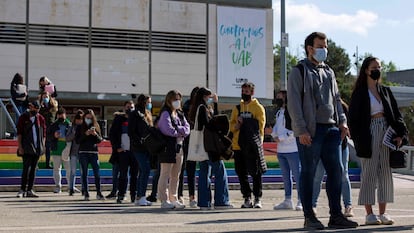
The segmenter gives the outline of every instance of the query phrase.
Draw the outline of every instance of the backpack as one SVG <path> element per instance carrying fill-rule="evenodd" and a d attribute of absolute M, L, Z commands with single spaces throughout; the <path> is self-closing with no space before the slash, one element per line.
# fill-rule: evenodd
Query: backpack
<path fill-rule="evenodd" d="M 292 121 L 288 111 L 287 104 L 286 105 L 284 114 L 285 120 L 285 128 L 289 130 L 292 130 Z M 303 82 L 304 80 L 304 68 L 303 64 L 300 63 L 295 66 L 299 69 L 302 79 Z M 303 88 L 301 93 L 302 105 L 303 103 L 304 93 Z M 286 98 L 286 104 L 287 102 L 287 96 Z"/>

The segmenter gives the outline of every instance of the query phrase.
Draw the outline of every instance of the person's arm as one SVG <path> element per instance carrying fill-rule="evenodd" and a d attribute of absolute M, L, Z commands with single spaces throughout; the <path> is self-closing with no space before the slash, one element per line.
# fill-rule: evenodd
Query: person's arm
<path fill-rule="evenodd" d="M 234 106 L 231 113 L 230 122 L 230 130 L 233 134 L 238 131 L 239 131 L 240 127 L 239 123 L 238 122 L 238 116 L 239 112 L 236 106 Z"/>
<path fill-rule="evenodd" d="M 113 149 L 114 151 L 118 151 L 118 149 L 122 148 L 121 145 L 121 136 L 120 134 L 122 125 L 121 124 L 120 117 L 118 116 L 116 116 L 111 126 L 109 134 L 109 138 Z"/>
<path fill-rule="evenodd" d="M 262 142 L 264 141 L 264 130 L 266 121 L 266 117 L 265 110 L 263 106 L 264 105 L 259 104 L 258 107 L 258 113 L 257 118 L 259 125 L 259 130 Z"/>
<path fill-rule="evenodd" d="M 160 118 L 158 122 L 158 127 L 161 132 L 165 135 L 167 136 L 176 137 L 180 136 L 176 128 L 174 127 L 172 122 L 171 121 L 170 113 L 167 111 L 163 111 L 160 116 Z"/>

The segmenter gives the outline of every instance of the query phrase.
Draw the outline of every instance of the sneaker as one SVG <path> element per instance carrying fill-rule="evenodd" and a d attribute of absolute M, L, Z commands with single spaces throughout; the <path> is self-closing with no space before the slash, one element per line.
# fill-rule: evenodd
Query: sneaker
<path fill-rule="evenodd" d="M 69 192 L 69 196 L 73 196 L 75 192 L 73 189 L 70 189 Z"/>
<path fill-rule="evenodd" d="M 277 205 L 275 205 L 273 209 L 276 210 L 291 210 L 295 209 L 293 207 L 293 201 L 288 199 L 285 199 L 283 202 Z"/>
<path fill-rule="evenodd" d="M 185 207 L 186 206 L 178 201 L 173 201 L 171 204 L 173 205 L 175 209 L 184 209 Z"/>
<path fill-rule="evenodd" d="M 253 208 L 262 208 L 262 204 L 260 200 L 261 199 L 256 198 L 255 199 L 254 203 Z"/>
<path fill-rule="evenodd" d="M 135 203 L 136 199 L 136 196 L 135 195 L 131 195 L 131 198 L 130 196 L 131 203 Z"/>
<path fill-rule="evenodd" d="M 196 208 L 197 206 L 197 201 L 195 201 L 194 199 L 190 201 L 190 207 L 192 208 Z"/>
<path fill-rule="evenodd" d="M 61 188 L 60 187 L 56 187 L 53 192 L 57 194 L 61 193 Z"/>
<path fill-rule="evenodd" d="M 161 205 L 161 209 L 173 209 L 175 208 L 174 204 L 173 204 L 168 201 L 162 201 Z"/>
<path fill-rule="evenodd" d="M 96 198 L 98 200 L 105 200 L 105 198 L 101 193 L 97 193 Z"/>
<path fill-rule="evenodd" d="M 74 187 L 73 190 L 75 193 L 81 193 L 81 192 L 78 188 Z"/>
<path fill-rule="evenodd" d="M 298 201 L 296 206 L 295 209 L 297 211 L 302 211 L 303 209 L 303 205 L 302 207 L 301 201 Z"/>
<path fill-rule="evenodd" d="M 118 195 L 116 202 L 118 204 L 122 204 L 122 203 L 124 200 L 124 196 Z"/>
<path fill-rule="evenodd" d="M 138 200 L 135 201 L 135 205 L 140 206 L 151 206 L 152 204 L 152 202 L 148 201 L 147 201 L 145 196 L 142 197 Z"/>
<path fill-rule="evenodd" d="M 117 198 L 117 194 L 113 192 L 110 193 L 104 198 L 112 200 L 110 199 L 116 199 Z"/>
<path fill-rule="evenodd" d="M 354 215 L 353 208 L 352 206 L 348 206 L 345 208 L 344 215 L 346 217 L 353 217 Z"/>
<path fill-rule="evenodd" d="M 89 197 L 90 197 L 88 192 L 84 192 L 84 199 L 85 201 L 89 201 Z"/>
<path fill-rule="evenodd" d="M 241 207 L 242 208 L 253 208 L 253 205 L 251 201 L 250 197 L 246 198 L 245 198 L 244 202 Z"/>
<path fill-rule="evenodd" d="M 151 195 L 146 198 L 147 200 L 148 201 L 153 202 L 157 202 L 157 198 L 154 196 Z"/>
<path fill-rule="evenodd" d="M 29 190 L 28 192 L 27 190 L 26 197 L 38 198 L 39 197 L 33 190 Z"/>
<path fill-rule="evenodd" d="M 21 198 L 23 198 L 25 195 L 25 191 L 21 190 L 19 190 L 19 191 L 16 196 L 16 197 Z"/>
<path fill-rule="evenodd" d="M 304 228 L 308 230 L 323 230 L 325 228 L 323 224 L 315 217 L 308 217 L 310 218 L 305 218 Z"/>
<path fill-rule="evenodd" d="M 394 220 L 386 213 L 379 215 L 379 218 L 382 224 L 387 225 L 392 225 L 394 222 Z"/>
<path fill-rule="evenodd" d="M 366 216 L 366 219 L 365 224 L 368 225 L 379 225 L 381 224 L 381 220 L 378 218 L 379 217 L 373 214 L 370 214 Z"/>
<path fill-rule="evenodd" d="M 330 228 L 339 229 L 354 228 L 358 227 L 358 223 L 348 219 L 341 214 L 340 215 L 333 217 L 331 216 L 329 221 L 328 223 L 328 227 Z"/>
<path fill-rule="evenodd" d="M 232 209 L 233 207 L 233 205 L 229 204 L 225 205 L 214 205 L 214 208 L 217 209 Z"/>

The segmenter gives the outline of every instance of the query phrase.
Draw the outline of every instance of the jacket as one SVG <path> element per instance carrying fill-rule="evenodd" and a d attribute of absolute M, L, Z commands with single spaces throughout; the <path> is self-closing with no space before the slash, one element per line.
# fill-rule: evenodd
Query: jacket
<path fill-rule="evenodd" d="M 36 124 L 37 133 L 38 145 L 35 145 L 33 136 L 32 129 L 33 124 L 30 118 L 31 117 L 29 111 L 21 115 L 18 121 L 17 129 L 17 133 L 20 138 L 21 147 L 23 147 L 25 155 L 29 155 L 38 156 L 44 154 L 45 148 L 46 126 L 44 117 L 40 114 L 36 114 L 34 124 Z"/>
<path fill-rule="evenodd" d="M 79 151 L 79 145 L 76 141 L 75 139 L 76 137 L 76 132 L 80 130 L 80 125 L 78 125 L 72 124 L 69 128 L 66 135 L 66 141 L 68 142 L 72 142 L 70 154 L 70 156 L 77 156 Z"/>
<path fill-rule="evenodd" d="M 149 128 L 150 126 L 145 119 L 145 114 L 141 111 L 145 111 L 146 110 L 141 110 L 137 108 L 132 112 L 131 112 L 128 118 L 128 134 L 130 138 L 131 146 L 131 151 L 143 152 L 147 152 L 147 150 L 143 145 L 141 142 L 142 138 L 146 136 L 149 132 Z"/>
<path fill-rule="evenodd" d="M 288 101 L 287 102 L 290 116 L 292 120 L 292 129 L 296 137 L 307 132 L 312 136 L 315 136 L 316 125 L 317 104 L 314 95 L 314 90 L 313 79 L 319 78 L 318 71 L 316 66 L 307 59 L 300 61 L 304 68 L 303 77 L 297 65 L 292 69 L 289 75 L 287 89 L 288 89 L 287 96 Z M 334 72 L 331 68 L 326 65 L 323 65 L 323 70 L 327 76 L 331 78 L 331 89 L 334 102 L 334 117 L 337 125 L 346 124 L 346 117 L 343 111 L 340 100 L 340 96 Z"/>
<path fill-rule="evenodd" d="M 69 127 L 71 124 L 71 122 L 66 118 L 63 122 L 59 122 L 59 120 L 54 121 L 51 125 L 47 130 L 47 138 L 50 138 L 51 145 L 50 146 L 51 150 L 54 151 L 58 149 L 58 141 L 59 139 L 54 136 L 54 134 L 55 132 L 60 130 L 60 125 L 63 124 L 65 128 L 65 132 L 62 136 L 61 134 L 61 138 L 65 138 L 68 131 Z M 66 142 L 66 139 L 65 140 Z"/>
<path fill-rule="evenodd" d="M 86 135 L 85 132 L 87 131 L 82 130 L 82 125 L 79 130 L 76 133 L 76 141 L 79 145 L 79 153 L 83 152 L 90 153 L 98 153 L 98 148 L 97 144 L 99 144 L 103 139 L 102 137 L 98 132 L 96 136 L 92 135 Z"/>
<path fill-rule="evenodd" d="M 285 128 L 285 110 L 286 109 L 282 108 L 276 113 L 276 122 L 273 128 L 272 134 L 271 134 L 273 138 L 278 137 L 279 141 L 277 144 L 277 152 L 280 153 L 290 153 L 297 152 L 298 150 L 296 142 L 296 139 L 293 134 L 293 131 L 289 130 Z"/>
<path fill-rule="evenodd" d="M 370 129 L 371 119 L 371 113 L 370 100 L 367 86 L 365 86 L 354 90 L 351 97 L 351 102 L 349 108 L 349 125 L 351 137 L 353 139 L 356 151 L 358 156 L 364 158 L 370 158 L 372 154 L 372 148 L 371 139 L 372 137 Z M 392 127 L 396 132 L 397 136 L 407 139 L 408 131 L 398 107 L 397 103 L 389 87 L 384 86 L 379 84 L 377 87 L 379 95 L 380 95 L 384 110 L 384 116 L 388 125 Z M 402 143 L 406 143 L 405 139 Z"/>

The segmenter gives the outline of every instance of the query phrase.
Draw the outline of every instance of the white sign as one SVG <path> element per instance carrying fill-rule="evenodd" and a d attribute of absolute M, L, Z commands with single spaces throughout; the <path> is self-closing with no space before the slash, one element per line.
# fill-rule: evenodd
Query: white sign
<path fill-rule="evenodd" d="M 217 83 L 218 94 L 221 96 L 234 97 L 241 97 L 241 85 L 248 81 L 255 84 L 255 97 L 266 97 L 266 55 L 266 33 L 266 14 L 265 10 L 230 7 L 217 7 L 217 50 L 218 57 L 217 74 L 218 78 Z"/>

